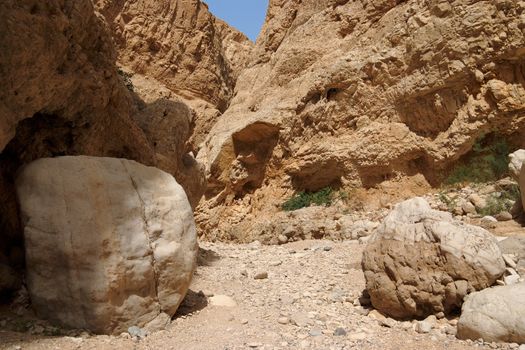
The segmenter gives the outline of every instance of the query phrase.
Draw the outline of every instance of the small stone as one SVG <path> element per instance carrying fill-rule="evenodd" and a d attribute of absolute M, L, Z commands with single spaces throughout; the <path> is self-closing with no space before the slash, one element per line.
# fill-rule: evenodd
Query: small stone
<path fill-rule="evenodd" d="M 299 327 L 304 327 L 312 322 L 305 313 L 299 312 L 297 312 L 291 316 L 290 321 L 293 324 Z"/>
<path fill-rule="evenodd" d="M 262 346 L 263 345 L 262 343 L 252 342 L 250 343 L 248 343 L 247 346 L 251 348 L 257 348 Z"/>
<path fill-rule="evenodd" d="M 495 218 L 499 221 L 501 222 L 504 221 L 508 221 L 512 220 L 512 214 L 507 211 L 500 212 L 502 213 L 497 214 Z"/>
<path fill-rule="evenodd" d="M 268 264 L 273 267 L 278 266 L 280 266 L 282 263 L 282 261 L 278 260 L 274 261 L 272 261 Z"/>
<path fill-rule="evenodd" d="M 284 235 L 280 235 L 279 234 L 278 239 L 279 244 L 284 244 L 288 242 L 288 237 Z"/>
<path fill-rule="evenodd" d="M 134 338 L 135 337 L 140 340 L 140 339 L 144 339 L 147 335 L 147 332 L 143 329 L 136 326 L 133 326 L 128 328 L 128 332 L 130 335 L 130 336 Z"/>
<path fill-rule="evenodd" d="M 486 200 L 477 194 L 473 193 L 475 194 L 472 194 L 468 197 L 469 201 L 473 204 L 478 211 L 484 209 L 486 206 L 487 205 Z"/>
<path fill-rule="evenodd" d="M 373 309 L 375 310 L 370 311 L 368 315 L 368 317 L 370 317 L 379 321 L 386 319 L 386 318 L 382 313 L 377 310 Z"/>
<path fill-rule="evenodd" d="M 478 83 L 482 83 L 484 80 L 484 73 L 477 69 L 474 72 L 475 78 Z"/>
<path fill-rule="evenodd" d="M 281 324 L 285 325 L 289 323 L 290 322 L 289 318 L 285 317 L 281 317 L 279 318 L 278 319 L 278 323 Z"/>
<path fill-rule="evenodd" d="M 395 326 L 396 322 L 392 319 L 387 317 L 379 321 L 380 325 L 389 328 L 393 328 Z"/>
<path fill-rule="evenodd" d="M 508 276 L 505 276 L 503 279 L 505 285 L 512 285 L 518 283 L 520 279 L 520 276 L 516 274 L 512 274 Z"/>
<path fill-rule="evenodd" d="M 368 338 L 368 336 L 366 333 L 362 332 L 357 332 L 359 333 L 355 333 L 348 335 L 348 339 L 351 341 L 357 341 L 364 340 Z"/>
<path fill-rule="evenodd" d="M 484 222 L 490 223 L 494 223 L 498 221 L 497 219 L 492 216 L 488 215 L 483 217 L 482 217 L 481 221 Z"/>
<path fill-rule="evenodd" d="M 322 249 L 327 252 L 332 250 L 332 247 L 330 246 L 326 246 Z"/>
<path fill-rule="evenodd" d="M 424 321 L 420 321 L 416 323 L 416 329 L 415 327 L 416 332 L 421 333 L 428 333 L 432 330 L 433 326 L 431 323 L 425 320 Z"/>
<path fill-rule="evenodd" d="M 476 214 L 476 209 L 474 205 L 472 203 L 468 202 L 464 202 L 462 205 L 462 209 L 465 214 Z"/>
<path fill-rule="evenodd" d="M 247 324 L 248 324 L 249 321 L 247 319 L 243 319 L 239 322 L 244 325 Z"/>
<path fill-rule="evenodd" d="M 311 329 L 309 333 L 311 337 L 312 336 L 321 336 L 322 334 L 322 330 L 318 328 L 314 328 L 312 329 Z"/>
<path fill-rule="evenodd" d="M 246 270 L 242 270 L 240 273 L 242 276 L 247 277 L 248 276 L 248 272 Z"/>
<path fill-rule="evenodd" d="M 516 269 L 517 265 L 516 261 L 515 260 L 515 256 L 510 254 L 503 254 L 502 256 L 507 266 L 509 266 L 512 268 Z"/>
<path fill-rule="evenodd" d="M 228 296 L 224 295 L 215 295 L 209 299 L 210 304 L 214 306 L 225 307 L 235 307 L 238 305 L 237 304 L 234 299 Z"/>
<path fill-rule="evenodd" d="M 268 277 L 268 273 L 265 271 L 261 272 L 259 272 L 254 275 L 254 279 L 258 280 L 263 279 L 267 279 Z"/>
<path fill-rule="evenodd" d="M 370 309 L 359 306 L 358 306 L 354 309 L 357 314 L 364 316 L 368 316 L 370 312 Z"/>
<path fill-rule="evenodd" d="M 334 331 L 333 335 L 336 336 L 345 336 L 347 333 L 345 329 L 341 327 L 337 327 Z"/>

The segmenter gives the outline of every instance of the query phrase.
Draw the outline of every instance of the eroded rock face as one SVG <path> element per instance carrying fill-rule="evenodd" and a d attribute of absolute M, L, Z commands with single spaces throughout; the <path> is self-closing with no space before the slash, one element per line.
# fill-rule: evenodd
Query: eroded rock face
<path fill-rule="evenodd" d="M 147 326 L 174 314 L 188 289 L 196 262 L 197 242 L 192 210 L 184 190 L 172 176 L 155 168 L 147 167 L 135 162 L 121 159 L 77 156 L 40 159 L 24 167 L 16 182 L 22 215 L 26 245 L 27 269 L 27 282 L 33 306 L 39 316 L 69 327 L 91 330 L 98 333 L 119 333 L 131 326 Z"/>
<path fill-rule="evenodd" d="M 95 15 L 92 3 L 88 0 L 72 1 L 66 0 L 45 2 L 30 0 L 13 1 L 8 0 L 0 2 L 0 79 L 3 87 L 0 92 L 0 192 L 3 198 L 0 204 L 0 254 L 5 256 L 9 265 L 18 269 L 23 266 L 23 254 L 18 254 L 23 245 L 14 184 L 14 174 L 20 165 L 41 157 L 69 154 L 104 155 L 135 159 L 145 164 L 154 164 L 155 158 L 154 153 L 143 133 L 131 118 L 132 100 L 118 76 L 114 62 L 116 55 L 102 20 Z"/>
<path fill-rule="evenodd" d="M 95 14 L 91 0 L 61 0 L 44 2 L 33 0 L 9 0 L 0 2 L 0 79 L 3 87 L 0 92 L 0 192 L 2 196 L 0 203 L 0 262 L 20 270 L 24 266 L 23 245 L 14 184 L 14 175 L 20 166 L 39 158 L 78 154 L 132 159 L 147 165 L 156 165 L 173 174 L 187 191 L 192 204 L 196 205 L 204 190 L 203 170 L 188 153 L 191 149 L 187 142 L 193 132 L 193 115 L 177 103 L 144 101 L 126 89 L 115 64 L 117 55 L 105 21 L 99 14 Z M 155 123 L 162 125 L 164 135 L 153 132 Z"/>
<path fill-rule="evenodd" d="M 525 282 L 508 286 L 499 286 L 474 293 L 466 297 L 458 324 L 458 332 L 457 334 L 460 339 L 469 339 L 476 340 L 480 338 L 487 342 L 494 342 L 525 343 L 525 305 L 522 300 L 525 300 Z"/>
<path fill-rule="evenodd" d="M 489 232 L 481 228 L 453 220 L 449 213 L 432 210 L 424 199 L 417 197 L 397 205 L 371 237 L 363 256 L 362 267 L 365 274 L 367 289 L 374 307 L 384 313 L 396 318 L 424 317 L 441 312 L 446 314 L 460 307 L 466 294 L 491 286 L 503 274 L 505 265 L 497 242 Z"/>
<path fill-rule="evenodd" d="M 194 113 L 183 101 L 160 98 L 146 104 L 141 104 L 137 112 L 133 114 L 133 119 L 142 130 L 153 148 L 156 158 L 156 166 L 161 169 L 173 175 L 185 190 L 193 208 L 197 205 L 205 190 L 206 186 L 203 166 L 195 160 L 188 142 L 194 130 Z"/>
<path fill-rule="evenodd" d="M 525 161 L 525 149 L 521 149 L 514 152 L 509 155 L 509 172 L 512 177 L 517 181 L 519 181 L 521 169 L 523 164 Z"/>
<path fill-rule="evenodd" d="M 213 16 L 201 0 L 143 0 L 137 1 L 115 0 L 96 0 L 96 7 L 106 18 L 110 24 L 119 54 L 119 63 L 133 72 L 155 79 L 186 101 L 197 111 L 196 128 L 194 139 L 197 144 L 201 142 L 221 112 L 226 109 L 232 96 L 236 80 L 241 69 L 245 66 L 253 44 L 244 35 Z"/>
<path fill-rule="evenodd" d="M 525 208 L 525 167 L 522 166 L 520 173 L 519 184 L 521 195 L 522 203 L 522 207 Z"/>
<path fill-rule="evenodd" d="M 260 196 L 277 203 L 295 190 L 316 190 L 326 186 L 372 187 L 385 180 L 402 175 L 423 174 L 431 184 L 439 183 L 440 174 L 470 150 L 478 137 L 495 132 L 515 146 L 522 145 L 525 125 L 523 75 L 525 37 L 523 33 L 525 1 L 472 2 L 467 0 L 447 1 L 350 1 L 322 0 L 293 1 L 273 0 L 270 4 L 267 20 L 247 68 L 241 72 L 231 105 L 214 126 L 198 156 L 206 163 L 209 188 L 205 210 L 228 220 L 236 212 L 227 208 L 242 205 L 239 201 L 254 202 Z M 264 142 L 262 147 L 258 141 L 239 148 L 237 136 L 243 133 L 257 134 Z M 262 210 L 275 211 L 275 208 L 254 209 L 246 220 L 254 220 Z"/>

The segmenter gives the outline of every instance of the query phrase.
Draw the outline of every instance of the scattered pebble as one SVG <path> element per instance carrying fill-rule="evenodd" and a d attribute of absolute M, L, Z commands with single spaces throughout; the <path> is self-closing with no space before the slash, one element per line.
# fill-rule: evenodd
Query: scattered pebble
<path fill-rule="evenodd" d="M 263 279 L 267 279 L 268 277 L 268 273 L 265 271 L 261 272 L 259 272 L 254 275 L 254 279 L 259 280 Z"/>

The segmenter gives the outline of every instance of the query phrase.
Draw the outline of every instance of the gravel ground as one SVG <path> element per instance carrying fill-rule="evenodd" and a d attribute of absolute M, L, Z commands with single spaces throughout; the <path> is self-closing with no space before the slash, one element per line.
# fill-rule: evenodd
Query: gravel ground
<path fill-rule="evenodd" d="M 231 349 L 423 349 L 518 348 L 515 344 L 491 344 L 457 340 L 454 335 L 456 319 L 438 320 L 429 333 L 416 333 L 417 322 L 396 322 L 358 304 L 366 283 L 360 265 L 363 246 L 354 241 L 342 242 L 320 241 L 302 241 L 278 246 L 262 246 L 257 242 L 246 245 L 202 242 L 198 268 L 187 297 L 167 330 L 151 334 L 143 339 L 131 338 L 128 333 L 117 336 L 97 336 L 75 330 L 58 336 L 52 334 L 64 333 L 26 315 L 23 332 L 14 332 L 22 321 L 5 311 L 0 312 L 0 349 Z"/>

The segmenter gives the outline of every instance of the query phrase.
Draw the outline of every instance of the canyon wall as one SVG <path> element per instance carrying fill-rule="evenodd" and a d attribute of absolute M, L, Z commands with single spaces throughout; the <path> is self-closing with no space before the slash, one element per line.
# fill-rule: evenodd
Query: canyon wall
<path fill-rule="evenodd" d="M 441 182 L 448 169 L 470 151 L 480 137 L 496 141 L 503 138 L 514 147 L 523 146 L 525 131 L 525 2 L 506 0 L 479 1 L 409 0 L 354 1 L 342 0 L 271 0 L 265 25 L 258 39 L 247 67 L 240 73 L 231 105 L 212 128 L 198 156 L 206 165 L 208 188 L 205 201 L 201 202 L 198 219 L 202 236 L 210 238 L 246 240 L 257 238 L 258 232 L 247 234 L 252 226 L 271 219 L 282 201 L 298 190 L 317 190 L 323 187 L 371 188 L 389 180 L 421 174 L 425 183 L 435 185 Z"/>
<path fill-rule="evenodd" d="M 226 110 L 233 95 L 235 83 L 241 70 L 246 64 L 253 45 L 246 36 L 212 15 L 205 4 L 200 0 L 164 0 L 160 1 L 148 0 L 131 1 L 117 0 L 96 0 L 96 7 L 105 17 L 110 24 L 118 53 L 118 61 L 120 65 L 134 74 L 147 77 L 147 83 L 140 77 L 132 79 L 139 91 L 150 90 L 156 91 L 166 88 L 169 92 L 165 97 L 172 99 L 181 98 L 194 109 L 196 113 L 193 142 L 196 148 L 222 112 Z M 157 88 L 150 87 L 157 84 Z"/>
<path fill-rule="evenodd" d="M 132 159 L 146 165 L 156 166 L 172 174 L 184 188 L 194 207 L 204 191 L 203 169 L 189 153 L 188 141 L 193 132 L 193 112 L 183 103 L 165 100 L 145 101 L 127 88 L 115 65 L 116 54 L 108 27 L 102 16 L 96 13 L 91 0 L 56 0 L 43 2 L 36 0 L 8 0 L 0 2 L 0 77 L 3 87 L 0 91 L 0 189 L 2 196 L 0 211 L 0 293 L 18 288 L 21 279 L 14 270 L 22 270 L 24 263 L 23 240 L 21 232 L 17 202 L 14 187 L 14 179 L 19 167 L 38 158 L 68 155 L 89 155 Z"/>

